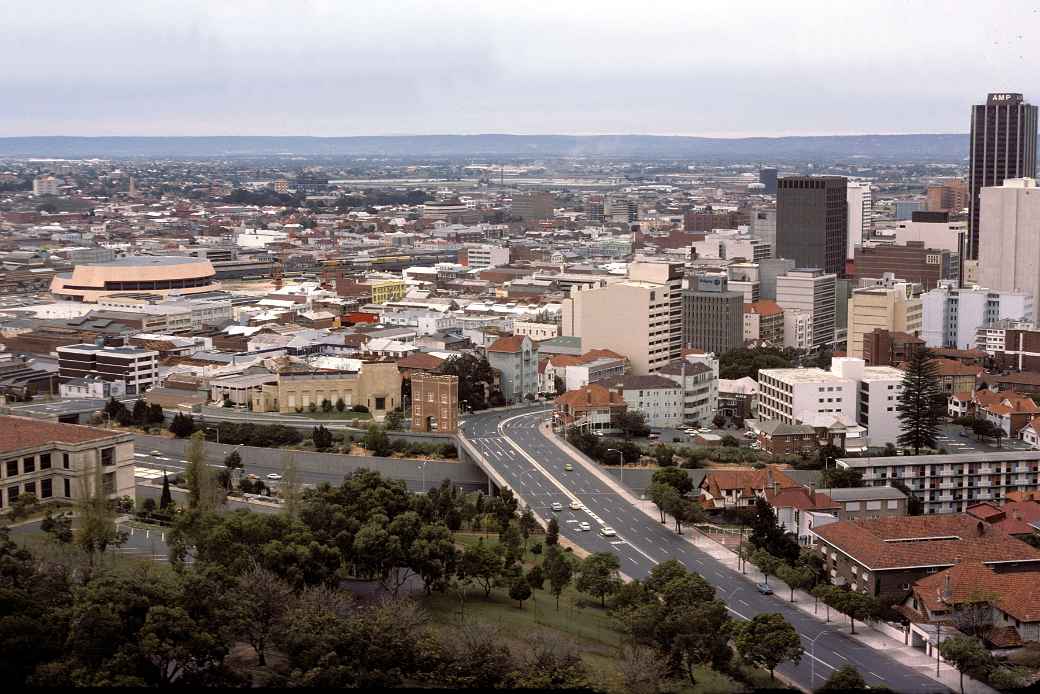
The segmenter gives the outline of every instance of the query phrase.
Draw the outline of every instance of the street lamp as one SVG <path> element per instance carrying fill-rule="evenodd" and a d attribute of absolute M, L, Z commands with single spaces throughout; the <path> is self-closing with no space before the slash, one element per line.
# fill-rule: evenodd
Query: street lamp
<path fill-rule="evenodd" d="M 422 493 L 426 493 L 425 472 L 425 468 L 429 461 L 422 461 L 418 466 L 422 474 Z"/>
<path fill-rule="evenodd" d="M 816 661 L 814 653 L 816 640 L 824 634 L 829 632 L 829 630 L 825 629 L 819 632 L 814 638 L 810 639 L 809 638 L 810 646 L 811 672 L 810 689 L 815 685 L 815 663 Z"/>
<path fill-rule="evenodd" d="M 616 452 L 619 454 L 620 466 L 620 482 L 623 486 L 623 454 L 622 450 L 613 448 L 609 448 L 606 452 Z"/>

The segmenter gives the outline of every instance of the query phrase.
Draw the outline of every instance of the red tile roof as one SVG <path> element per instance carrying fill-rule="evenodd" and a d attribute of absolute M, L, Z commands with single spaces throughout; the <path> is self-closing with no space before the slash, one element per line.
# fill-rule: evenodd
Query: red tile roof
<path fill-rule="evenodd" d="M 8 416 L 0 416 L 0 454 L 11 451 L 54 443 L 77 444 L 123 435 L 120 433 L 84 426 L 52 422 L 28 417 Z"/>
<path fill-rule="evenodd" d="M 592 408 L 609 406 L 614 407 L 625 407 L 626 404 L 621 394 L 596 383 L 592 383 L 579 389 L 568 391 L 554 399 L 557 406 L 565 405 L 575 410 L 582 410 Z"/>
<path fill-rule="evenodd" d="M 770 300 L 760 300 L 755 303 L 744 303 L 744 313 L 750 313 L 766 317 L 783 314 L 783 308 L 777 302 Z"/>
<path fill-rule="evenodd" d="M 432 370 L 441 366 L 445 360 L 430 354 L 419 352 L 414 352 L 396 361 L 399 369 Z"/>
<path fill-rule="evenodd" d="M 520 335 L 513 335 L 506 337 L 502 337 L 498 339 L 488 347 L 487 352 L 506 353 L 517 353 L 522 350 L 523 342 L 526 336 Z"/>
<path fill-rule="evenodd" d="M 766 490 L 766 499 L 774 508 L 796 508 L 803 511 L 807 511 L 827 509 L 840 509 L 840 505 L 834 502 L 828 494 L 817 492 L 812 493 L 804 487 L 789 487 L 781 489 L 776 494 L 770 490 Z"/>
<path fill-rule="evenodd" d="M 974 601 L 984 596 L 995 596 L 994 604 L 1010 616 L 1025 622 L 1040 621 L 1040 591 L 1036 590 L 1040 575 L 1039 571 L 1016 571 L 998 572 L 981 562 L 973 561 L 959 564 L 940 572 L 925 577 L 915 582 L 913 588 L 915 595 L 932 611 L 945 611 L 956 605 Z M 943 595 L 949 576 L 949 595 Z"/>
<path fill-rule="evenodd" d="M 949 565 L 959 561 L 1005 562 L 1022 561 L 1037 562 L 1040 569 L 1040 551 L 967 513 L 907 517 L 891 517 L 869 520 L 864 519 L 841 521 L 816 528 L 814 532 L 821 540 L 835 547 L 871 570 Z"/>
<path fill-rule="evenodd" d="M 711 470 L 707 472 L 701 483 L 701 488 L 706 490 L 714 497 L 723 496 L 724 490 L 740 490 L 741 496 L 747 498 L 753 496 L 757 492 L 766 490 L 771 488 L 773 481 L 782 489 L 800 486 L 797 482 L 785 474 L 777 466 L 771 465 L 763 469 L 757 470 Z"/>

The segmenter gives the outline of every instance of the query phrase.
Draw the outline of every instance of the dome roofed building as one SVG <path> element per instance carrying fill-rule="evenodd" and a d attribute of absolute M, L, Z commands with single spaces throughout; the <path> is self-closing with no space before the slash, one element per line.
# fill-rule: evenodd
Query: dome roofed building
<path fill-rule="evenodd" d="M 179 256 L 131 256 L 107 262 L 76 265 L 71 273 L 60 273 L 53 278 L 50 291 L 56 298 L 95 304 L 100 298 L 121 293 L 149 293 L 161 296 L 172 294 L 196 294 L 220 289 L 212 263 L 207 259 Z"/>

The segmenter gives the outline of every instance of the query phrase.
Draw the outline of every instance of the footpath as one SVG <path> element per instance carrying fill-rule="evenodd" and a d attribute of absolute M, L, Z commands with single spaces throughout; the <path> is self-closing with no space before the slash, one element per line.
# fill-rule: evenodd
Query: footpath
<path fill-rule="evenodd" d="M 885 652 L 891 658 L 916 671 L 940 682 L 953 691 L 960 691 L 960 673 L 944 660 L 939 663 L 939 675 L 936 677 L 936 660 L 908 644 L 908 634 L 886 624 L 857 622 L 855 634 L 851 632 L 851 625 L 847 617 L 818 604 L 812 595 L 802 590 L 795 590 L 793 606 L 820 621 L 821 627 L 845 634 L 872 649 Z M 603 470 L 600 466 L 554 434 L 549 424 L 542 424 L 541 431 L 546 438 L 620 496 L 658 522 L 661 516 L 651 501 L 640 499 Z M 685 540 L 752 583 L 766 582 L 764 574 L 748 562 L 742 572 L 737 553 L 698 530 L 694 530 L 691 537 L 683 536 Z M 998 694 L 996 690 L 983 683 L 964 676 L 964 694 Z M 768 582 L 778 597 L 790 600 L 790 588 L 776 577 L 771 577 Z"/>

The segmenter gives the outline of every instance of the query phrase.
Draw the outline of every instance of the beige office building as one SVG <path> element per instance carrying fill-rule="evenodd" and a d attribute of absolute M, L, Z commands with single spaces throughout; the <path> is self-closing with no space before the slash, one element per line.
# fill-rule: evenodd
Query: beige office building
<path fill-rule="evenodd" d="M 629 264 L 629 280 L 600 287 L 572 286 L 570 296 L 562 302 L 562 335 L 580 337 L 582 350 L 609 349 L 628 358 L 633 372 L 638 375 L 648 374 L 681 356 L 683 320 L 682 287 L 682 263 L 634 262 Z"/>
<path fill-rule="evenodd" d="M 979 238 L 978 283 L 993 290 L 1030 293 L 1034 298 L 1034 311 L 1027 318 L 1037 320 L 1040 292 L 1040 191 L 1035 178 L 1006 179 L 1002 186 L 982 188 L 980 226 L 986 230 Z"/>
<path fill-rule="evenodd" d="M 374 420 L 382 420 L 388 412 L 400 406 L 401 388 L 401 378 L 396 362 L 372 362 L 363 364 L 359 372 L 335 371 L 284 372 L 277 374 L 277 384 L 262 385 L 260 389 L 252 391 L 252 409 L 256 412 L 304 413 L 310 410 L 312 404 L 319 409 L 326 399 L 334 406 L 341 398 L 348 409 L 358 405 L 367 407 Z"/>
<path fill-rule="evenodd" d="M 59 501 L 70 502 L 83 498 L 84 493 L 91 493 L 99 464 L 104 494 L 112 499 L 135 495 L 134 470 L 134 444 L 132 435 L 89 427 L 14 416 L 0 416 L 0 491 L 0 510 L 7 513 L 20 495 L 31 494 L 42 502 Z"/>
<path fill-rule="evenodd" d="M 864 336 L 877 329 L 918 335 L 922 329 L 923 311 L 919 294 L 915 295 L 915 284 L 898 282 L 888 286 L 880 286 L 856 289 L 848 302 L 848 357 L 863 358 Z"/>

